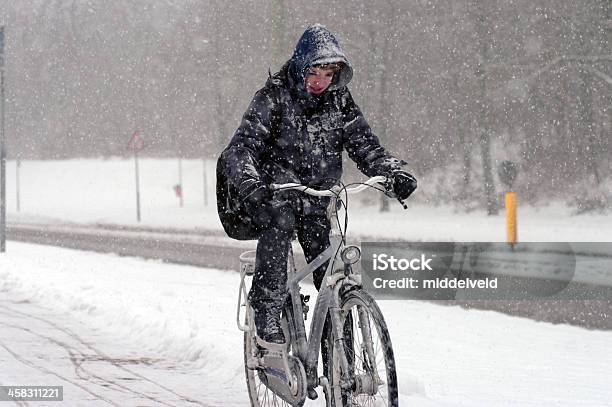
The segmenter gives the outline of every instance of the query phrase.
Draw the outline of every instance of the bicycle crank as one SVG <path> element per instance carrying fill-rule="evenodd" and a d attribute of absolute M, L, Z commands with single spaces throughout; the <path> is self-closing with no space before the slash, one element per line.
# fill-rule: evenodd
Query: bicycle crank
<path fill-rule="evenodd" d="M 293 406 L 301 405 L 304 401 L 307 394 L 306 390 L 307 382 L 304 367 L 298 358 L 288 354 L 284 351 L 280 352 L 274 351 L 266 351 L 261 359 L 262 365 L 259 367 L 258 372 L 261 382 L 265 384 L 269 389 L 286 402 Z"/>

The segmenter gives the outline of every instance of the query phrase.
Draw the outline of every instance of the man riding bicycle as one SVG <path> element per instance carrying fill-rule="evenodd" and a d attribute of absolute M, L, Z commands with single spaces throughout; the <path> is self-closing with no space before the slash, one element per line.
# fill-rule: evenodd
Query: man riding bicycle
<path fill-rule="evenodd" d="M 230 237 L 241 240 L 258 239 L 255 270 L 248 302 L 253 307 L 257 336 L 265 342 L 275 344 L 286 343 L 280 320 L 280 313 L 286 298 L 287 264 L 288 249 L 295 231 L 308 263 L 328 247 L 330 226 L 326 210 L 330 198 L 303 197 L 295 199 L 283 194 L 271 194 L 268 184 L 294 182 L 320 189 L 329 188 L 338 182 L 342 174 L 342 150 L 346 150 L 362 172 L 368 176 L 385 175 L 393 179 L 393 192 L 401 199 L 406 199 L 417 187 L 416 178 L 400 168 L 407 163 L 393 156 L 382 147 L 354 101 L 347 87 L 353 75 L 352 67 L 333 34 L 322 25 L 316 24 L 307 28 L 299 40 L 292 56 L 276 74 L 270 76 L 263 88 L 257 91 L 238 128 L 219 159 L 217 167 L 217 198 L 219 215 L 224 228 Z M 313 275 L 315 287 L 319 290 L 326 267 L 322 265 Z"/>

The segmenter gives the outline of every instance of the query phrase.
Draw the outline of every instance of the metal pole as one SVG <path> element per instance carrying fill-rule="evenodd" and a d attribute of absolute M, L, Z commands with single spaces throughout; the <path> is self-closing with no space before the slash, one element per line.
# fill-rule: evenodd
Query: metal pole
<path fill-rule="evenodd" d="M 208 188 L 207 175 L 207 162 L 205 158 L 203 158 L 203 186 L 204 202 L 204 206 L 207 207 L 208 205 L 208 191 L 207 193 Z"/>
<path fill-rule="evenodd" d="M 178 167 L 179 165 L 178 171 L 179 181 L 178 179 L 179 191 L 179 204 L 182 209 L 183 205 L 183 195 L 184 191 L 182 179 L 182 159 L 183 158 L 179 157 L 178 162 Z"/>
<path fill-rule="evenodd" d="M 0 252 L 6 252 L 6 157 L 5 134 L 5 102 L 4 79 L 5 62 L 4 59 L 4 26 L 0 26 L 0 101 L 1 105 L 0 112 L 0 196 Z"/>
<path fill-rule="evenodd" d="M 16 208 L 17 212 L 20 212 L 20 173 L 21 161 L 18 157 L 16 160 Z"/>
<path fill-rule="evenodd" d="M 135 171 L 136 193 L 137 218 L 137 221 L 140 222 L 141 220 L 140 196 L 139 176 L 138 153 L 138 149 L 137 142 L 134 142 L 134 147 Z"/>

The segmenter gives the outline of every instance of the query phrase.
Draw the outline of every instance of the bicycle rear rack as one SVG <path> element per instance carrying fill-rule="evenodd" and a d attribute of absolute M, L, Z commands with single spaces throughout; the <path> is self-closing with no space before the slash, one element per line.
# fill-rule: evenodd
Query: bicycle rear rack
<path fill-rule="evenodd" d="M 236 321 L 238 328 L 242 331 L 247 332 L 252 329 L 248 326 L 248 321 L 246 317 L 248 314 L 248 308 L 247 293 L 245 281 L 245 276 L 251 276 L 254 274 L 255 262 L 255 258 L 256 250 L 251 250 L 242 253 L 239 257 L 240 263 L 240 278 L 239 293 L 237 307 Z M 241 319 L 241 309 L 244 305 L 245 309 L 245 317 Z M 247 321 L 247 324 L 242 324 L 241 320 Z"/>

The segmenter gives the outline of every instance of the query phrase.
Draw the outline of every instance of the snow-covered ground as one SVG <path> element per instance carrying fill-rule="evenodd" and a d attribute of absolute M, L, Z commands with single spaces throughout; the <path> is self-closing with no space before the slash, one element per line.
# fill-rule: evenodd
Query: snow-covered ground
<path fill-rule="evenodd" d="M 50 400 L 16 404 L 50 407 L 59 405 L 88 407 L 107 406 L 150 406 L 155 405 L 178 406 L 188 405 L 209 407 L 210 403 L 200 401 L 205 395 L 201 390 L 201 383 L 206 381 L 205 372 L 166 358 L 156 352 L 148 351 L 129 337 L 122 337 L 107 329 L 100 329 L 84 323 L 63 310 L 49 308 L 47 304 L 34 302 L 18 293 L 3 291 L 0 300 L 0 385 L 61 386 L 63 390 L 63 403 Z M 191 378 L 187 382 L 184 377 Z"/>
<path fill-rule="evenodd" d="M 216 406 L 248 406 L 243 370 L 241 336 L 234 323 L 238 276 L 235 272 L 164 264 L 159 262 L 10 242 L 7 253 L 0 256 L 0 301 L 8 301 L 17 309 L 31 305 L 49 310 L 50 315 L 66 314 L 63 323 L 78 333 L 98 332 L 97 344 L 112 354 L 113 347 L 149 357 L 157 356 L 176 365 L 180 378 L 169 379 L 168 386 L 187 384 L 181 388 L 190 396 Z M 612 394 L 608 379 L 612 376 L 611 332 L 590 331 L 580 328 L 544 323 L 488 312 L 400 300 L 380 302 L 387 318 L 396 351 L 402 404 L 420 406 L 594 406 L 611 405 Z M 8 163 L 8 221 L 19 223 L 53 223 L 106 224 L 220 231 L 214 199 L 214 161 L 183 160 L 184 207 L 180 207 L 172 187 L 178 183 L 178 160 L 146 159 L 140 160 L 142 221 L 136 222 L 134 161 L 121 159 L 92 160 L 24 161 L 20 167 L 19 212 L 17 208 L 16 168 L 14 160 Z M 432 207 L 411 200 L 407 212 L 392 202 L 392 212 L 384 213 L 353 198 L 351 205 L 349 234 L 390 239 L 442 241 L 504 241 L 504 215 L 490 217 L 482 213 L 460 213 L 449 207 Z M 609 241 L 612 234 L 612 217 L 600 215 L 570 216 L 570 210 L 558 202 L 544 208 L 519 207 L 519 240 L 526 241 Z M 36 380 L 0 349 L 0 384 L 26 384 Z M 65 405 L 90 405 L 80 400 L 65 399 Z M 370 193 L 369 199 L 376 203 L 377 196 Z M 304 287 L 313 295 L 313 286 Z"/>
<path fill-rule="evenodd" d="M 185 159 L 182 164 L 184 207 L 180 207 L 173 189 L 179 178 L 178 160 L 162 159 L 140 159 L 140 174 L 142 217 L 140 224 L 136 220 L 136 197 L 133 159 L 79 159 L 60 161 L 25 161 L 21 163 L 19 197 L 21 211 L 17 211 L 16 164 L 10 160 L 7 167 L 7 206 L 9 222 L 59 222 L 96 223 L 222 230 L 217 217 L 214 197 L 215 162 Z M 403 210 L 397 202 L 391 202 L 392 212 L 380 213 L 376 206 L 360 205 L 361 196 L 351 200 L 349 233 L 360 236 L 423 241 L 505 241 L 505 219 L 503 213 L 497 216 L 487 216 L 482 212 L 462 213 L 449 206 L 434 206 L 418 203 L 418 198 L 408 200 L 409 210 Z M 612 234 L 612 216 L 596 215 L 571 216 L 571 210 L 561 203 L 552 202 L 549 206 L 536 208 L 521 205 L 521 196 L 518 196 L 518 239 L 525 242 L 534 241 L 610 241 Z M 419 184 L 422 191 L 432 187 L 425 177 Z M 372 202 L 377 202 L 377 191 L 364 194 Z"/>
<path fill-rule="evenodd" d="M 122 346 L 142 350 L 142 355 L 155 355 L 178 364 L 180 377 L 165 381 L 161 373 L 155 378 L 170 387 L 178 383 L 192 392 L 188 395 L 216 406 L 247 406 L 241 350 L 242 335 L 235 326 L 235 305 L 239 276 L 234 272 L 164 264 L 157 262 L 11 242 L 9 251 L 0 257 L 0 298 L 23 299 L 58 313 L 65 313 L 75 321 L 72 329 L 103 331 L 120 339 Z M 387 319 L 395 348 L 402 405 L 423 406 L 610 406 L 612 391 L 609 381 L 612 376 L 612 332 L 592 331 L 574 327 L 537 322 L 486 311 L 468 310 L 413 301 L 382 301 L 381 306 Z M 18 362 L 1 356 L 0 377 L 6 383 L 7 372 L 20 372 Z M 65 398 L 65 405 L 80 405 L 77 401 Z M 21 377 L 16 379 L 35 381 L 32 377 Z M 312 285 L 304 289 L 314 295 Z M 36 350 L 44 355 L 45 348 Z M 59 380 L 50 384 L 63 385 Z"/>

